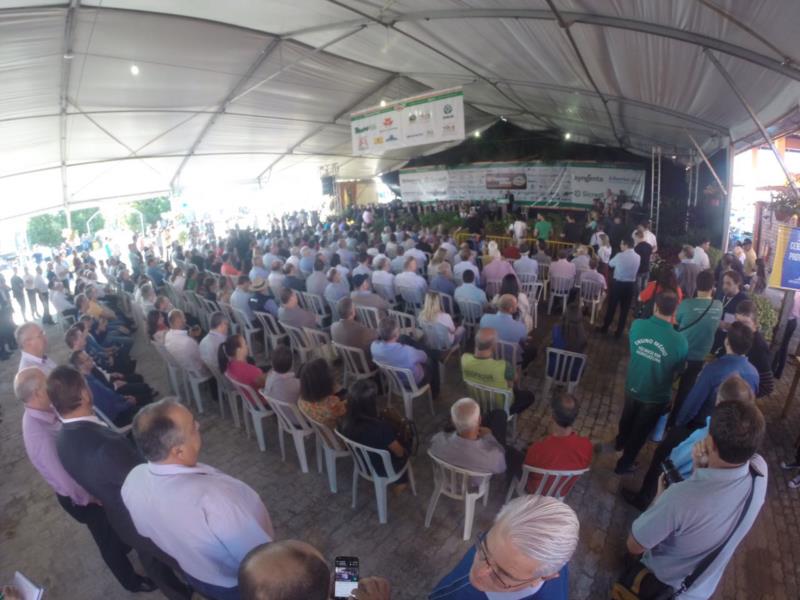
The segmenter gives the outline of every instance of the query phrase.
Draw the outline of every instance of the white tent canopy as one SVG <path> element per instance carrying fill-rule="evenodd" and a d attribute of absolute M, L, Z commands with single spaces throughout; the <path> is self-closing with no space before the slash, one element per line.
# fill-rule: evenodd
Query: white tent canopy
<path fill-rule="evenodd" d="M 674 0 L 666 3 L 647 0 L 399 0 L 395 1 L 341 0 L 75 0 L 69 2 L 0 0 L 0 195 L 3 219 L 71 204 L 81 206 L 112 198 L 150 195 L 222 178 L 231 183 L 254 183 L 277 174 L 303 176 L 323 165 L 339 164 L 339 177 L 361 178 L 399 167 L 416 154 L 439 151 L 447 146 L 408 149 L 381 156 L 352 157 L 350 147 L 349 112 L 432 89 L 464 86 L 468 131 L 487 126 L 501 116 L 528 129 L 571 131 L 572 139 L 649 154 L 652 145 L 687 158 L 691 134 L 708 153 L 754 137 L 755 125 L 706 52 L 719 59 L 764 124 L 792 123 L 800 97 L 800 13 L 794 0 Z"/>

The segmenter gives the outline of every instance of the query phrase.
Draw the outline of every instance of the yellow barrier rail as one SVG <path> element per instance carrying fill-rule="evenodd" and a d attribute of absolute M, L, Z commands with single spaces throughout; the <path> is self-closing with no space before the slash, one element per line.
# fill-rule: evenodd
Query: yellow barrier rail
<path fill-rule="evenodd" d="M 554 258 L 560 249 L 572 250 L 575 245 L 571 243 L 567 242 L 552 240 L 546 240 L 546 251 Z M 505 236 L 487 235 L 482 238 L 487 241 L 496 241 L 498 248 L 501 252 L 512 243 L 513 238 Z M 459 245 L 473 238 L 475 235 L 468 232 L 458 232 L 456 235 L 456 241 Z M 523 239 L 520 243 L 527 242 L 531 248 L 535 248 L 538 243 L 538 239 L 529 237 Z M 595 255 L 594 248 L 588 245 L 585 245 L 588 249 L 590 257 Z"/>

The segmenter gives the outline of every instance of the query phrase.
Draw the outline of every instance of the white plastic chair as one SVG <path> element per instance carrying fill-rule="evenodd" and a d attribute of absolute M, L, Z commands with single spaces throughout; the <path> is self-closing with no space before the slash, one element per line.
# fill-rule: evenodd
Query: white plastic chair
<path fill-rule="evenodd" d="M 187 395 L 187 389 L 185 385 L 185 380 L 183 376 L 182 370 L 177 363 L 162 344 L 153 342 L 152 345 L 160 356 L 167 368 L 168 379 L 172 394 L 177 397 L 180 401 L 184 401 Z"/>
<path fill-rule="evenodd" d="M 499 291 L 501 287 L 502 283 L 502 278 L 500 279 L 487 279 L 485 289 L 487 295 L 490 299 L 494 297 Z"/>
<path fill-rule="evenodd" d="M 436 292 L 439 296 L 442 310 L 452 316 L 455 316 L 455 301 L 453 296 L 449 294 L 442 292 Z"/>
<path fill-rule="evenodd" d="M 463 319 L 462 323 L 467 332 L 465 336 L 473 337 L 474 335 L 480 327 L 479 323 L 483 313 L 483 306 L 477 302 L 459 300 L 457 303 Z"/>
<path fill-rule="evenodd" d="M 356 507 L 358 484 L 359 476 L 372 482 L 375 489 L 380 524 L 386 524 L 388 519 L 387 494 L 388 485 L 400 479 L 404 473 L 408 472 L 409 481 L 413 495 L 416 496 L 416 487 L 410 459 L 406 461 L 405 465 L 398 472 L 394 469 L 389 451 L 369 447 L 355 442 L 344 436 L 339 431 L 334 432 L 344 442 L 354 460 L 352 499 L 352 508 Z M 381 461 L 386 476 L 379 476 L 371 459 L 374 455 Z"/>
<path fill-rule="evenodd" d="M 262 327 L 266 351 L 274 350 L 279 344 L 288 342 L 288 334 L 284 331 L 275 317 L 268 312 L 254 311 L 255 315 Z"/>
<path fill-rule="evenodd" d="M 325 359 L 330 363 L 334 362 L 336 357 L 332 346 L 330 334 L 325 331 L 314 328 L 304 327 L 303 330 L 309 343 L 312 348 L 312 354 Z"/>
<path fill-rule="evenodd" d="M 305 438 L 314 435 L 314 431 L 306 418 L 297 406 L 262 394 L 277 417 L 279 443 L 282 459 L 285 463 L 286 458 L 284 438 L 285 433 L 290 435 L 293 440 L 302 472 L 308 474 L 308 463 L 305 444 Z M 321 449 L 317 441 L 316 452 L 317 467 L 321 471 Z"/>
<path fill-rule="evenodd" d="M 95 404 L 92 408 L 98 418 L 102 421 L 113 431 L 117 433 L 123 434 L 127 434 L 132 428 L 132 424 L 129 424 L 123 427 L 117 427 L 110 418 L 105 415 Z"/>
<path fill-rule="evenodd" d="M 537 281 L 537 274 L 533 273 L 517 273 L 517 275 L 520 285 L 529 284 L 535 284 Z"/>
<path fill-rule="evenodd" d="M 426 514 L 425 523 L 426 528 L 430 527 L 431 522 L 436 506 L 441 495 L 457 500 L 464 500 L 465 514 L 463 540 L 470 540 L 474 520 L 475 506 L 477 501 L 482 498 L 484 507 L 486 507 L 489 494 L 491 473 L 483 473 L 460 468 L 446 462 L 436 457 L 428 449 L 428 454 L 432 461 L 434 480 L 434 490 L 430 500 Z"/>
<path fill-rule="evenodd" d="M 590 323 L 593 325 L 605 298 L 605 292 L 601 283 L 597 281 L 583 280 L 580 286 L 580 298 L 581 304 L 589 304 L 591 307 Z"/>
<path fill-rule="evenodd" d="M 304 328 L 296 327 L 283 322 L 279 322 L 288 335 L 292 352 L 298 357 L 300 364 L 304 364 L 313 357 L 314 348 L 308 339 Z"/>
<path fill-rule="evenodd" d="M 543 288 L 544 297 L 546 300 L 548 296 L 550 277 L 549 272 L 550 268 L 549 264 L 544 264 L 540 262 L 538 264 L 538 270 L 537 281 L 542 282 Z"/>
<path fill-rule="evenodd" d="M 221 418 L 225 418 L 226 414 L 225 407 L 225 402 L 228 402 L 234 424 L 237 429 L 241 427 L 238 404 L 237 400 L 238 394 L 228 378 L 223 376 L 218 367 L 206 365 L 212 373 L 217 383 L 218 400 Z"/>
<path fill-rule="evenodd" d="M 356 381 L 373 378 L 378 372 L 378 368 L 371 368 L 365 352 L 359 348 L 347 346 L 333 342 L 334 347 L 343 359 L 344 366 L 343 379 L 344 386 L 348 387 Z"/>
<path fill-rule="evenodd" d="M 406 286 L 401 286 L 395 285 L 398 294 L 404 301 L 407 310 L 412 309 L 410 312 L 416 313 L 423 307 L 425 292 L 418 288 Z"/>
<path fill-rule="evenodd" d="M 513 390 L 488 386 L 464 380 L 467 390 L 468 395 L 480 405 L 482 414 L 486 414 L 491 411 L 496 409 L 500 409 L 504 410 L 507 416 L 507 420 L 511 422 L 511 437 L 516 438 L 516 424 L 517 420 L 516 415 L 512 415 L 510 410 L 514 400 Z"/>
<path fill-rule="evenodd" d="M 415 339 L 419 339 L 419 330 L 416 317 L 410 314 L 393 310 L 388 310 L 388 316 L 393 317 L 398 321 L 399 329 L 401 335 L 407 335 Z"/>
<path fill-rule="evenodd" d="M 310 418 L 306 417 L 317 436 L 317 449 L 322 448 L 325 459 L 325 465 L 330 489 L 332 493 L 337 493 L 337 482 L 336 459 L 344 457 L 352 455 L 342 441 L 336 436 L 332 430 L 325 425 Z"/>
<path fill-rule="evenodd" d="M 505 360 L 515 371 L 521 361 L 521 348 L 518 342 L 509 342 L 497 339 L 492 358 Z"/>
<path fill-rule="evenodd" d="M 246 418 L 246 414 L 250 415 L 260 451 L 265 452 L 266 448 L 266 444 L 263 426 L 263 419 L 274 416 L 274 412 L 265 406 L 266 402 L 261 395 L 250 387 L 240 383 L 231 378 L 226 374 L 225 376 L 234 388 L 242 401 L 243 419 L 245 423 L 245 428 L 248 438 L 250 434 L 250 421 Z"/>
<path fill-rule="evenodd" d="M 554 384 L 567 386 L 567 392 L 572 393 L 579 383 L 587 363 L 587 355 L 549 347 L 546 349 L 545 372 L 545 383 L 543 389 L 543 397 L 549 402 L 549 393 L 551 388 Z M 579 364 L 576 377 L 572 375 L 574 369 L 576 364 Z M 551 362 L 554 365 L 551 376 L 550 371 Z"/>
<path fill-rule="evenodd" d="M 548 301 L 548 314 L 552 314 L 552 309 L 555 298 L 560 298 L 562 301 L 562 313 L 565 312 L 570 293 L 575 283 L 575 277 L 553 277 L 550 281 L 550 295 Z"/>
<path fill-rule="evenodd" d="M 209 376 L 203 377 L 189 371 L 184 370 L 184 374 L 186 382 L 187 388 L 197 408 L 199 414 L 204 414 L 203 397 L 203 387 L 210 383 L 214 379 L 213 376 Z"/>
<path fill-rule="evenodd" d="M 386 284 L 376 283 L 373 280 L 372 284 L 375 292 L 379 295 L 389 303 L 391 307 L 395 306 L 397 301 L 396 298 L 396 293 L 394 287 Z"/>
<path fill-rule="evenodd" d="M 370 329 L 377 330 L 378 328 L 380 318 L 380 314 L 377 308 L 355 304 L 356 317 L 358 321 Z"/>
<path fill-rule="evenodd" d="M 573 485 L 581 475 L 587 472 L 589 468 L 578 470 L 550 470 L 537 468 L 527 465 L 523 465 L 522 473 L 520 478 L 514 478 L 509 488 L 505 499 L 505 503 L 509 502 L 515 494 L 521 496 L 528 493 L 526 489 L 529 476 L 535 473 L 541 476 L 539 484 L 532 494 L 553 497 L 562 501 Z"/>
<path fill-rule="evenodd" d="M 433 395 L 429 383 L 419 387 L 411 370 L 392 366 L 385 363 L 375 361 L 380 370 L 384 373 L 389 382 L 389 400 L 393 394 L 403 399 L 404 407 L 404 412 L 407 419 L 413 420 L 413 403 L 414 399 L 424 396 L 428 397 L 432 414 L 435 415 L 435 411 L 433 403 Z"/>
<path fill-rule="evenodd" d="M 447 328 L 440 323 L 431 323 L 420 320 L 420 325 L 423 331 L 426 343 L 428 347 L 439 352 L 438 363 L 440 378 L 440 382 L 444 382 L 445 367 L 448 360 L 453 357 L 459 357 L 461 348 L 459 341 L 455 341 L 451 346 L 449 339 L 449 332 Z"/>
<path fill-rule="evenodd" d="M 331 319 L 338 320 L 335 310 L 329 312 L 326 308 L 327 304 L 325 299 L 321 296 L 306 292 L 297 292 L 298 301 L 302 308 L 314 313 L 317 319 L 318 326 L 322 327 L 326 325 L 326 321 Z"/>
<path fill-rule="evenodd" d="M 259 346 L 262 340 L 259 340 L 259 344 L 256 344 L 256 340 L 261 336 L 261 331 L 255 327 L 242 310 L 235 308 L 231 306 L 231 310 L 239 330 L 239 334 L 244 336 L 247 342 L 249 348 L 254 357 L 257 355 Z M 267 356 L 267 351 L 265 348 L 263 352 L 265 357 Z"/>

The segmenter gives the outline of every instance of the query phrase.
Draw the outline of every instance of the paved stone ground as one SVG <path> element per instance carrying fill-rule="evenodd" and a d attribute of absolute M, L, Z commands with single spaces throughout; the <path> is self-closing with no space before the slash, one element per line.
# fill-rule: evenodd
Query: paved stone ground
<path fill-rule="evenodd" d="M 259 492 L 269 508 L 279 537 L 303 539 L 315 545 L 327 556 L 359 555 L 363 575 L 383 575 L 393 583 L 395 600 L 422 599 L 462 556 L 470 543 L 461 541 L 464 509 L 451 500 L 441 499 L 430 529 L 423 529 L 424 515 L 432 487 L 432 474 L 423 449 L 413 462 L 419 493 L 415 499 L 409 492 L 389 499 L 389 524 L 379 526 L 373 489 L 367 482 L 360 482 L 356 509 L 351 509 L 351 466 L 346 460 L 339 461 L 337 495 L 330 494 L 325 477 L 313 471 L 313 446 L 308 444 L 312 473 L 302 475 L 289 439 L 286 463 L 280 459 L 274 421 L 266 423 L 267 452 L 259 453 L 256 443 L 218 416 L 212 402 L 201 419 L 204 444 L 201 460 L 247 482 Z M 8 582 L 17 568 L 47 588 L 50 600 L 93 600 L 135 597 L 124 592 L 106 570 L 86 529 L 67 517 L 25 456 L 20 429 L 21 408 L 13 398 L 11 387 L 19 356 L 0 364 L 0 396 L 3 416 L 0 428 L 0 581 Z M 628 345 L 592 334 L 589 366 L 579 390 L 583 408 L 576 428 L 595 442 L 598 450 L 591 472 L 578 483 L 567 500 L 581 518 L 580 546 L 571 564 L 571 599 L 607 599 L 609 587 L 621 564 L 627 530 L 636 513 L 617 494 L 622 481 L 611 472 L 616 456 L 601 446 L 613 438 L 622 403 L 622 390 Z M 763 452 L 771 468 L 767 504 L 727 570 L 714 600 L 785 600 L 796 598 L 800 576 L 800 530 L 796 508 L 799 493 L 785 487 L 789 477 L 778 469 L 779 460 L 793 455 L 792 443 L 800 428 L 800 406 L 794 409 L 787 420 L 780 419 L 780 411 L 793 371 L 789 368 L 773 397 L 761 402 L 768 424 L 768 435 Z M 457 368 L 449 367 L 434 419 L 421 404 L 416 413 L 423 441 L 429 439 L 446 416 L 449 405 L 464 393 Z M 521 420 L 516 443 L 521 448 L 544 433 L 547 419 L 546 404 L 540 398 Z M 143 373 L 162 393 L 168 390 L 163 366 L 142 339 L 135 350 Z M 507 491 L 500 480 L 495 481 L 488 507 L 477 510 L 474 532 L 488 528 Z M 50 327 L 51 353 L 57 361 L 67 355 L 57 327 Z M 533 390 L 539 390 L 543 361 L 541 355 L 534 366 Z M 549 331 L 550 318 L 544 320 L 542 331 Z"/>

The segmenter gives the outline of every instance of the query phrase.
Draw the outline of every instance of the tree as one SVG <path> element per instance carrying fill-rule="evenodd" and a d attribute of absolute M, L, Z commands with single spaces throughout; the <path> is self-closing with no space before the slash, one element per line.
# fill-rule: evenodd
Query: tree
<path fill-rule="evenodd" d="M 33 216 L 29 219 L 27 228 L 28 240 L 31 245 L 39 244 L 50 247 L 60 245 L 63 240 L 62 231 L 66 226 L 66 220 L 63 210 L 55 214 L 51 213 Z"/>
<path fill-rule="evenodd" d="M 170 211 L 171 205 L 168 197 L 157 197 L 144 200 L 134 201 L 130 206 L 141 212 L 143 216 L 145 227 L 155 224 L 159 221 L 162 213 Z M 132 211 L 125 219 L 131 231 L 140 232 L 140 224 L 139 215 Z"/>

